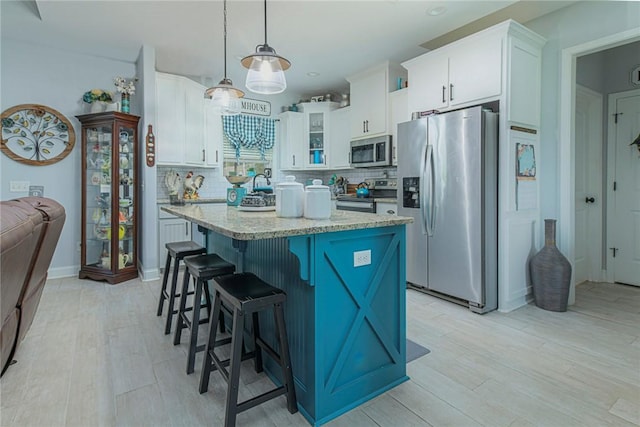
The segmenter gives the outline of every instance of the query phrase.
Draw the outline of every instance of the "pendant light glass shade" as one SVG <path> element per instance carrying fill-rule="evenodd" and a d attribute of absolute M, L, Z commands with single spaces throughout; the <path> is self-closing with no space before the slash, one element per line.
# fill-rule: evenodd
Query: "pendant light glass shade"
<path fill-rule="evenodd" d="M 265 16 L 265 43 L 256 47 L 256 52 L 246 57 L 241 60 L 242 65 L 249 70 L 247 76 L 245 84 L 246 88 L 252 92 L 260 94 L 275 94 L 282 93 L 287 87 L 284 71 L 290 68 L 291 64 L 288 60 L 278 55 L 274 49 L 267 44 L 267 23 L 266 0 L 264 2 Z"/>
<path fill-rule="evenodd" d="M 226 50 L 227 30 L 227 19 L 226 0 L 224 0 L 224 77 L 217 85 L 207 89 L 205 92 L 205 98 L 211 98 L 211 104 L 215 110 L 223 115 L 231 115 L 240 114 L 241 104 L 239 98 L 244 97 L 244 92 L 234 87 L 231 79 L 227 78 L 227 68 L 226 60 L 227 54 Z"/>

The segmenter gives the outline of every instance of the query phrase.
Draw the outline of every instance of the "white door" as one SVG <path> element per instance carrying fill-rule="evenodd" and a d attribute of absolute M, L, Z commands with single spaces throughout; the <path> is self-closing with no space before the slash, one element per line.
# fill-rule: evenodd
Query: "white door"
<path fill-rule="evenodd" d="M 575 255 L 574 264 L 576 285 L 586 280 L 599 281 L 601 277 L 602 211 L 603 207 L 602 198 L 602 95 L 598 93 L 581 86 L 576 87 L 575 136 Z"/>
<path fill-rule="evenodd" d="M 630 144 L 640 136 L 640 91 L 632 91 L 620 94 L 614 94 L 610 96 L 609 110 L 611 119 L 614 123 L 610 126 L 609 143 L 612 148 L 609 152 L 614 162 L 612 170 L 614 187 L 611 202 L 611 225 L 609 243 L 610 249 L 608 259 L 613 270 L 612 275 L 613 281 L 632 285 L 640 286 L 640 146 Z"/>

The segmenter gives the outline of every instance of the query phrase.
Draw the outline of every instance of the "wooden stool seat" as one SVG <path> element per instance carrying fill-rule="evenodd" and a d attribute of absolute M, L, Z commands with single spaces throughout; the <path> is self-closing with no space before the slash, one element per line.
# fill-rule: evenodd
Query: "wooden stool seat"
<path fill-rule="evenodd" d="M 190 329 L 190 337 L 186 372 L 190 375 L 194 370 L 196 353 L 205 350 L 205 344 L 197 346 L 198 329 L 200 324 L 209 323 L 211 316 L 211 299 L 207 282 L 218 276 L 232 274 L 235 270 L 235 266 L 227 262 L 216 254 L 204 254 L 184 258 L 185 269 L 178 313 L 177 323 L 173 344 L 178 345 L 181 339 L 182 330 L 186 328 Z M 187 308 L 188 289 L 190 275 L 196 280 L 195 286 L 193 304 L 191 308 Z M 200 318 L 200 311 L 202 307 L 202 295 L 204 291 L 208 316 L 205 320 Z M 230 338 L 221 340 L 221 344 L 230 342 Z M 223 323 L 224 315 L 221 311 L 219 315 Z M 191 318 L 186 315 L 191 311 Z"/>
<path fill-rule="evenodd" d="M 164 301 L 168 299 L 169 308 L 167 313 L 167 317 L 165 325 L 165 335 L 170 334 L 173 316 L 179 312 L 175 308 L 175 298 L 180 297 L 180 293 L 176 293 L 177 289 L 177 280 L 180 263 L 185 257 L 202 254 L 206 254 L 206 248 L 192 241 L 181 241 L 177 242 L 171 242 L 166 244 L 167 254 L 160 296 L 158 305 L 157 316 L 162 316 Z M 167 289 L 167 283 L 172 259 L 175 260 L 173 264 L 173 271 L 171 283 L 169 292 Z"/>
<path fill-rule="evenodd" d="M 215 297 L 213 311 L 201 374 L 199 392 L 203 393 L 207 391 L 211 371 L 217 369 L 227 383 L 225 419 L 225 427 L 235 426 L 237 414 L 281 395 L 285 394 L 287 399 L 287 408 L 291 414 L 298 411 L 282 304 L 286 302 L 286 293 L 266 283 L 252 273 L 242 273 L 217 277 L 214 282 Z M 241 361 L 253 356 L 256 372 L 262 372 L 262 351 L 266 352 L 282 369 L 282 385 L 238 404 L 238 393 Z M 222 360 L 215 354 L 215 348 L 219 345 L 216 340 L 217 324 L 223 303 L 233 312 L 233 323 L 231 341 L 231 351 L 229 359 Z M 258 313 L 273 307 L 279 353 L 261 338 Z M 245 319 L 250 314 L 253 322 L 252 337 L 254 352 L 244 354 L 243 345 Z"/>

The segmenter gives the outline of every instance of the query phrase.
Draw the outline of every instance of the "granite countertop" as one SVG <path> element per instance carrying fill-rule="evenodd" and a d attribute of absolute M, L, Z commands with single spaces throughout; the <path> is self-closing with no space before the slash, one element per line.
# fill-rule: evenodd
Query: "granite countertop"
<path fill-rule="evenodd" d="M 224 198 L 198 198 L 200 199 L 190 200 L 185 200 L 185 203 L 199 204 L 216 203 L 222 203 L 226 204 L 226 199 Z M 157 199 L 157 204 L 170 204 L 170 200 L 168 199 Z M 175 206 L 179 206 L 181 205 L 177 205 Z"/>
<path fill-rule="evenodd" d="M 283 218 L 277 217 L 274 211 L 260 212 L 251 212 L 241 211 L 231 206 L 215 204 L 188 204 L 183 206 L 172 205 L 160 207 L 162 210 L 229 237 L 240 240 L 253 240 L 351 230 L 392 226 L 410 223 L 414 220 L 410 217 L 383 215 L 349 211 L 332 210 L 331 218 L 326 220 L 312 220 L 304 218 Z"/>

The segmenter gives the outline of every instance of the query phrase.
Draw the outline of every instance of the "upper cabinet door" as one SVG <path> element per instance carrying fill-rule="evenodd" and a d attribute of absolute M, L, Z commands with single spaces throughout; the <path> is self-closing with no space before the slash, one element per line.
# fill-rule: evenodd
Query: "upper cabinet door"
<path fill-rule="evenodd" d="M 372 136 L 387 133 L 387 111 L 388 71 L 385 67 L 384 67 L 350 80 L 351 102 L 352 112 L 351 137 L 356 138 Z"/>
<path fill-rule="evenodd" d="M 204 116 L 205 126 L 204 148 L 206 155 L 206 166 L 211 167 L 220 167 L 223 162 L 223 125 L 221 115 L 211 107 L 207 105 L 205 100 Z"/>
<path fill-rule="evenodd" d="M 303 159 L 304 147 L 303 145 L 305 128 L 305 114 L 298 112 L 284 112 L 279 115 L 278 131 L 276 149 L 278 153 L 279 167 L 284 170 L 291 170 L 302 169 L 304 164 Z"/>
<path fill-rule="evenodd" d="M 156 151 L 156 159 L 158 164 L 180 164 L 184 163 L 184 155 L 185 103 L 182 86 L 182 82 L 178 77 L 156 72 L 156 124 L 155 129 Z"/>
<path fill-rule="evenodd" d="M 204 131 L 205 127 L 204 118 L 204 87 L 194 82 L 186 81 L 185 84 L 185 164 L 201 166 L 205 164 L 206 160 L 206 153 L 204 141 Z"/>
<path fill-rule="evenodd" d="M 501 92 L 502 40 L 500 34 L 492 34 L 485 36 L 466 40 L 464 44 L 454 47 L 449 55 L 449 87 L 448 100 L 451 106 L 466 104 L 492 97 L 499 96 Z"/>
<path fill-rule="evenodd" d="M 449 58 L 446 53 L 436 52 L 423 56 L 407 65 L 409 85 L 408 92 L 408 107 L 410 113 L 430 110 L 435 109 L 437 110 L 445 108 L 449 105 L 448 95 L 449 73 Z"/>
<path fill-rule="evenodd" d="M 333 169 L 350 168 L 350 143 L 351 113 L 351 107 L 344 107 L 330 112 L 330 121 L 331 125 L 330 134 L 330 150 L 329 167 Z"/>

